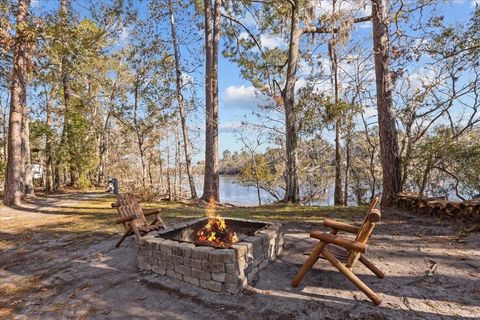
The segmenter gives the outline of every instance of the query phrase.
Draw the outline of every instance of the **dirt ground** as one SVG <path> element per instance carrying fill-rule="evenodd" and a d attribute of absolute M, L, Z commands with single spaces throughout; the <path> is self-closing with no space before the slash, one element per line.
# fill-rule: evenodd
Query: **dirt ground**
<path fill-rule="evenodd" d="M 386 211 L 370 242 L 367 255 L 388 275 L 380 280 L 362 266 L 356 267 L 355 272 L 375 291 L 381 295 L 383 302 L 380 306 L 375 306 L 343 276 L 321 259 L 308 274 L 298 288 L 291 288 L 289 283 L 306 257 L 304 253 L 315 243 L 307 237 L 311 229 L 324 229 L 321 225 L 307 222 L 283 223 L 286 245 L 282 256 L 263 270 L 243 293 L 235 295 L 217 294 L 153 274 L 140 272 L 136 265 L 136 240 L 130 236 L 118 250 L 113 248 L 121 229 L 113 225 L 114 212 L 108 206 L 111 199 L 101 194 L 85 193 L 57 195 L 32 199 L 21 208 L 0 208 L 0 319 L 250 319 L 419 319 L 480 318 L 480 233 L 465 231 L 472 227 L 453 220 L 443 220 L 396 211 Z M 167 218 L 167 222 L 174 223 L 176 218 Z"/>

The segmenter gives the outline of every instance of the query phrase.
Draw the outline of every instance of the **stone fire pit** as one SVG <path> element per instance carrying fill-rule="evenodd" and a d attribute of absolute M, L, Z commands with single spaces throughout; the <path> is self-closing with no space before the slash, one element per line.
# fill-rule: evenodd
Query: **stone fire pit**
<path fill-rule="evenodd" d="M 248 280 L 251 280 L 258 271 L 265 267 L 281 253 L 283 246 L 284 240 L 278 223 L 254 221 L 243 219 L 224 218 L 227 224 L 239 237 L 240 241 L 224 249 L 215 248 L 211 246 L 201 245 L 192 243 L 194 234 L 207 223 L 208 218 L 202 218 L 178 224 L 170 228 L 148 234 L 141 239 L 138 252 L 138 265 L 140 269 L 147 270 L 181 280 L 187 283 L 217 292 L 235 293 L 247 285 Z"/>

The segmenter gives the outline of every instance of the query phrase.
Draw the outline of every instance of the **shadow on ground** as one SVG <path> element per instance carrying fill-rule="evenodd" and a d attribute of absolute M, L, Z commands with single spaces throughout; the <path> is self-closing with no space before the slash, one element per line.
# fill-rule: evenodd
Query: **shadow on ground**
<path fill-rule="evenodd" d="M 384 298 L 382 305 L 376 307 L 347 280 L 321 259 L 297 288 L 292 288 L 289 283 L 306 257 L 304 253 L 310 249 L 315 242 L 307 237 L 311 228 L 320 229 L 317 217 L 313 221 L 283 222 L 286 244 L 283 255 L 263 270 L 243 293 L 235 295 L 217 294 L 164 277 L 138 271 L 136 264 L 136 242 L 131 236 L 119 249 L 112 249 L 122 228 L 111 223 L 116 214 L 109 207 L 112 196 L 96 193 L 73 193 L 30 199 L 20 208 L 0 208 L 0 318 L 37 319 L 109 319 L 124 318 L 147 319 L 382 319 L 417 318 L 441 319 L 452 318 L 473 318 L 480 314 L 479 251 L 480 238 L 478 234 L 460 234 L 464 226 L 448 221 L 441 221 L 397 211 L 385 211 L 368 249 L 368 255 L 388 276 L 384 279 L 378 279 L 365 268 L 359 267 L 355 271 L 369 286 Z M 199 215 L 201 210 L 176 208 L 165 213 L 167 223 Z M 322 211 L 325 216 L 336 216 L 333 211 Z M 268 217 L 267 212 L 262 208 L 262 218 Z"/>

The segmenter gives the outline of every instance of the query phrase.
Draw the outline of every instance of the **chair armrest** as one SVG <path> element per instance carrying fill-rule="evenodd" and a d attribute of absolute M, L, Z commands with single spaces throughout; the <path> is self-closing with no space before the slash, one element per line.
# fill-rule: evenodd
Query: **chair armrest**
<path fill-rule="evenodd" d="M 352 233 L 356 234 L 360 231 L 360 227 L 341 222 L 335 221 L 336 220 L 326 218 L 323 222 L 326 227 L 330 227 L 330 228 Z"/>
<path fill-rule="evenodd" d="M 161 213 L 161 209 L 145 209 L 143 210 L 144 216 L 149 216 L 155 214 Z"/>
<path fill-rule="evenodd" d="M 137 218 L 136 216 L 126 216 L 128 217 L 119 218 L 115 220 L 116 225 L 117 224 L 122 223 L 133 220 Z"/>
<path fill-rule="evenodd" d="M 310 237 L 318 239 L 326 243 L 330 243 L 333 244 L 338 245 L 346 249 L 356 251 L 361 253 L 365 253 L 367 248 L 367 246 L 366 245 L 359 242 L 350 240 L 348 239 L 342 238 L 338 236 L 326 233 L 315 231 L 314 231 L 310 233 Z"/>

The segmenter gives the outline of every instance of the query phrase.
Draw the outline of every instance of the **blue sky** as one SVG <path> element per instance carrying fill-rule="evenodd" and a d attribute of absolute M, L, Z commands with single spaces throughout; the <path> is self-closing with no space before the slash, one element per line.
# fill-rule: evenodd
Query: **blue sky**
<path fill-rule="evenodd" d="M 219 94 L 220 98 L 219 113 L 220 117 L 219 148 L 220 156 L 225 149 L 232 151 L 241 151 L 242 147 L 234 133 L 234 129 L 238 127 L 243 119 L 253 120 L 252 111 L 259 111 L 257 104 L 258 100 L 255 96 L 255 92 L 249 81 L 242 79 L 238 67 L 234 64 L 220 55 L 219 62 Z M 447 23 L 461 22 L 468 19 L 476 3 L 480 3 L 480 0 L 454 0 L 440 6 L 440 10 L 444 12 Z M 194 144 L 198 152 L 193 159 L 197 161 L 204 158 L 203 143 L 204 110 L 203 105 L 195 115 L 191 115 L 190 122 L 193 137 L 196 137 Z M 32 0 L 33 11 L 42 9 L 49 11 L 57 9 L 60 0 Z M 371 31 L 370 22 L 357 26 L 353 36 L 364 37 L 367 42 Z M 200 86 L 196 89 L 203 101 L 203 73 L 204 69 L 202 66 L 197 73 L 191 75 Z M 89 4 L 91 0 L 73 0 L 72 2 L 75 12 L 82 14 L 86 14 L 83 8 Z M 277 39 L 272 39 L 266 36 L 264 40 L 265 45 L 276 45 Z M 192 54 L 182 47 L 182 56 L 187 59 L 193 59 Z M 142 2 L 134 2 L 142 12 L 146 10 L 146 1 Z M 371 121 L 375 121 L 375 111 L 373 107 L 366 112 L 371 117 Z M 326 139 L 332 141 L 332 133 L 325 132 Z M 201 43 L 195 45 L 197 49 L 194 54 L 198 55 L 198 47 Z M 268 143 L 259 149 L 266 149 Z M 124 40 L 129 41 L 127 33 Z M 165 28 L 168 33 L 169 28 Z M 324 52 L 325 48 L 320 50 Z M 250 133 L 254 135 L 255 131 Z"/>
<path fill-rule="evenodd" d="M 235 127 L 242 118 L 251 114 L 251 110 L 259 110 L 255 104 L 256 100 L 253 93 L 253 89 L 250 83 L 240 77 L 238 67 L 223 57 L 220 57 L 219 68 L 219 90 L 221 98 L 220 101 L 220 124 L 224 129 L 220 131 L 219 140 L 220 154 L 226 149 L 239 151 L 242 147 L 235 135 L 229 127 Z M 449 23 L 462 22 L 470 18 L 470 15 L 476 3 L 480 3 L 480 0 L 454 0 L 449 3 L 443 4 L 439 8 L 445 13 L 445 22 Z M 357 31 L 360 36 L 368 38 L 371 31 L 371 23 L 367 22 L 362 25 L 357 27 Z M 323 132 L 326 139 L 333 142 L 333 134 L 330 132 Z M 368 114 L 371 115 L 371 121 L 376 121 L 375 116 L 375 111 Z"/>

